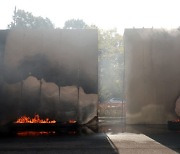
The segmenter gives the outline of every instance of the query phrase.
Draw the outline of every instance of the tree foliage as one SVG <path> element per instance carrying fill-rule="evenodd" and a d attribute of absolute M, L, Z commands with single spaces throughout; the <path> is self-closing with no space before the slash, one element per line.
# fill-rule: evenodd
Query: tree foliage
<path fill-rule="evenodd" d="M 24 29 L 24 28 L 37 29 L 45 28 L 48 29 L 53 29 L 54 27 L 53 23 L 51 22 L 49 18 L 37 17 L 33 16 L 33 14 L 29 12 L 25 12 L 24 10 L 17 10 L 16 12 L 16 8 L 14 11 L 13 20 L 8 26 L 9 29 L 19 28 Z"/>
<path fill-rule="evenodd" d="M 82 20 L 78 19 L 69 19 L 71 20 L 67 20 L 65 23 L 63 28 L 66 29 L 83 29 L 87 28 L 87 27 L 86 23 Z"/>
<path fill-rule="evenodd" d="M 114 97 L 119 98 L 123 98 L 123 88 L 124 62 L 124 58 L 123 41 L 123 37 L 119 34 L 117 33 L 116 29 L 108 30 L 101 30 L 103 29 L 99 30 L 99 40 L 98 44 L 99 52 L 99 96 L 101 101 L 106 101 Z"/>
<path fill-rule="evenodd" d="M 115 29 L 108 30 L 104 30 L 100 29 L 99 32 L 99 50 L 104 54 L 101 56 L 107 56 L 108 59 L 110 55 L 111 56 L 112 56 L 117 53 L 122 53 L 123 51 L 123 39 L 121 35 L 117 33 L 117 30 Z"/>

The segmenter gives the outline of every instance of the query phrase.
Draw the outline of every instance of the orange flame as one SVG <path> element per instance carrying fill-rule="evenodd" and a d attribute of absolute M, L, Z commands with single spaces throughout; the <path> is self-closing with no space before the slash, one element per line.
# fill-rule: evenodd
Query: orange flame
<path fill-rule="evenodd" d="M 47 118 L 44 120 L 39 118 L 41 117 L 37 114 L 35 114 L 34 118 L 31 119 L 31 118 L 24 115 L 25 116 L 23 116 L 18 119 L 16 119 L 18 120 L 14 122 L 16 123 L 56 123 L 56 120 L 49 120 L 49 118 Z"/>
<path fill-rule="evenodd" d="M 50 135 L 55 134 L 55 131 L 23 131 L 21 132 L 17 132 L 17 135 L 22 137 L 29 136 L 39 136 Z"/>
<path fill-rule="evenodd" d="M 176 119 L 176 120 L 173 121 L 175 122 L 180 122 L 180 119 Z"/>
<path fill-rule="evenodd" d="M 69 120 L 70 125 L 71 124 L 75 124 L 77 122 L 74 120 Z"/>

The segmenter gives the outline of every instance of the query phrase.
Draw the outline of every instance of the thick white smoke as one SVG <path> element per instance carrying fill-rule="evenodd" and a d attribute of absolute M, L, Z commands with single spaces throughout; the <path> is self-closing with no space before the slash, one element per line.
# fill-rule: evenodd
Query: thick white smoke
<path fill-rule="evenodd" d="M 179 67 L 180 63 L 179 59 L 180 53 L 179 51 L 180 49 L 179 43 L 180 39 L 180 31 L 177 30 L 173 31 L 167 31 L 160 29 L 127 29 L 124 34 L 125 50 L 125 76 L 126 84 L 125 82 L 126 89 L 127 115 L 127 122 L 135 124 L 167 124 L 168 121 L 176 119 L 179 112 L 179 105 L 175 101 L 179 95 L 180 89 L 179 84 L 180 86 L 180 71 Z M 176 103 L 176 114 L 175 111 L 175 103 Z"/>

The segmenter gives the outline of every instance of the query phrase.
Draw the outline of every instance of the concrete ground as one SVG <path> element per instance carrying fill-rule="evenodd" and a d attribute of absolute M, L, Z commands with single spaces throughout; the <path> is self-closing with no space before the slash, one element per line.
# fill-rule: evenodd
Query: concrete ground
<path fill-rule="evenodd" d="M 168 130 L 167 125 L 126 125 L 115 123 L 102 123 L 102 128 L 106 128 L 106 133 L 109 138 L 118 152 L 118 153 L 123 154 L 171 154 L 175 154 L 180 153 L 180 132 L 177 132 Z"/>
<path fill-rule="evenodd" d="M 111 135 L 108 134 L 108 136 L 113 143 L 114 145 L 117 149 L 118 153 L 123 154 L 175 154 L 176 152 L 165 146 L 152 139 L 147 136 L 143 134 L 142 134 L 124 133 L 123 134 Z"/>
<path fill-rule="evenodd" d="M 89 129 L 85 129 L 78 134 L 72 135 L 68 135 L 56 134 L 45 136 L 26 136 L 22 137 L 14 135 L 12 136 L 0 136 L 0 154 L 7 153 L 53 153 L 70 154 L 74 153 L 81 154 L 81 153 L 86 154 L 118 154 L 116 153 L 125 154 L 169 154 L 180 153 L 180 132 L 173 132 L 168 130 L 166 125 L 125 125 L 119 122 L 114 122 L 100 122 L 99 127 L 95 129 L 96 132 Z"/>

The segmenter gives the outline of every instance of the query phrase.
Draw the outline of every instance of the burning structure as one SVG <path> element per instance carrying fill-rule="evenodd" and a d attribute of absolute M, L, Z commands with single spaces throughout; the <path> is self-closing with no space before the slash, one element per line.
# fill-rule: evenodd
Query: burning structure
<path fill-rule="evenodd" d="M 35 113 L 39 114 L 42 118 L 48 118 L 54 120 L 49 122 L 62 121 L 76 121 L 81 124 L 87 123 L 97 116 L 97 107 L 98 97 L 97 93 L 98 77 L 97 33 L 97 30 L 22 30 L 16 29 L 14 30 L 8 30 L 0 31 L 0 106 L 1 104 L 0 113 L 0 125 L 4 125 L 10 122 L 16 121 L 18 117 L 25 115 L 32 117 Z M 35 120 L 39 119 L 36 114 Z"/>
<path fill-rule="evenodd" d="M 39 118 L 41 117 L 37 114 L 35 114 L 34 118 L 26 117 L 28 116 L 23 116 L 17 119 L 18 120 L 14 122 L 18 124 L 19 123 L 56 123 L 56 120 L 49 120 L 49 118 L 44 119 L 46 120 Z"/>

